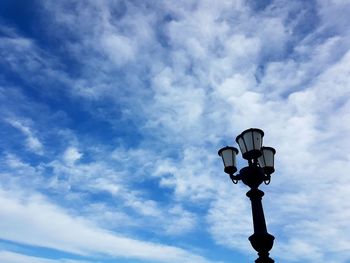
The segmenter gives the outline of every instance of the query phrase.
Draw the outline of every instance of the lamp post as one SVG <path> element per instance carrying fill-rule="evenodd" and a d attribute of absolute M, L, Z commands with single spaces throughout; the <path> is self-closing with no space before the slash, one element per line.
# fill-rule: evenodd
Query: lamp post
<path fill-rule="evenodd" d="M 261 129 L 251 128 L 250 129 L 243 131 L 236 139 L 242 154 L 242 157 L 248 161 L 248 166 L 241 169 L 237 175 L 234 175 L 237 170 L 236 163 L 236 156 L 238 153 L 238 149 L 227 146 L 219 150 L 218 153 L 222 158 L 224 165 L 224 172 L 228 174 L 235 185 L 241 180 L 246 185 L 250 187 L 250 190 L 245 194 L 250 198 L 251 202 L 254 231 L 254 234 L 249 237 L 249 240 L 252 246 L 258 253 L 259 258 L 254 261 L 257 263 L 272 263 L 275 261 L 269 257 L 269 251 L 273 248 L 274 236 L 268 233 L 265 220 L 262 203 L 262 197 L 265 193 L 257 188 L 263 183 L 268 184 L 270 183 L 271 175 L 274 171 L 274 156 L 276 152 L 274 148 L 261 146 L 262 144 L 264 133 Z"/>

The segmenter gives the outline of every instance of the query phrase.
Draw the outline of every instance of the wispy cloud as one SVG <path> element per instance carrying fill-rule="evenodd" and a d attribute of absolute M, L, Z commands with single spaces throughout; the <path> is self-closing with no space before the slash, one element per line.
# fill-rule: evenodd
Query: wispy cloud
<path fill-rule="evenodd" d="M 1 191 L 0 201 L 3 208 L 1 212 L 2 223 L 1 224 L 1 235 L 3 239 L 35 246 L 47 247 L 83 255 L 96 254 L 105 254 L 111 256 L 125 257 L 130 258 L 130 257 L 162 262 L 208 262 L 203 258 L 183 249 L 129 238 L 116 235 L 95 226 L 82 218 L 76 218 L 71 216 L 60 208 L 47 202 L 43 197 L 39 195 L 19 196 L 12 193 Z"/>
<path fill-rule="evenodd" d="M 0 251 L 0 258 L 3 262 L 12 263 L 88 263 L 88 261 L 75 260 L 65 259 L 52 259 L 37 257 L 25 255 L 23 254 L 6 251 Z"/>
<path fill-rule="evenodd" d="M 25 143 L 28 150 L 40 155 L 42 155 L 44 153 L 43 146 L 39 139 L 34 135 L 32 130 L 22 122 L 19 120 L 11 119 L 7 119 L 6 121 L 25 135 L 26 139 L 25 138 Z"/>

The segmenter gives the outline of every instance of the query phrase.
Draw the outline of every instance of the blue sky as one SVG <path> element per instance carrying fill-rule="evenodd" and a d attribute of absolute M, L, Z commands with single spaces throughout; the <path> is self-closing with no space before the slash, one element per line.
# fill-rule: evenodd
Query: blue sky
<path fill-rule="evenodd" d="M 350 2 L 346 0 L 295 1 L 277 0 L 262 1 L 246 0 L 194 1 L 190 0 L 168 1 L 76 1 L 2 0 L 0 7 L 0 261 L 7 263 L 76 263 L 107 262 L 135 263 L 156 262 L 176 263 L 253 262 L 256 256 L 247 239 L 253 231 L 249 199 L 244 195 L 248 189 L 243 184 L 233 185 L 225 174 L 216 150 L 226 145 L 234 145 L 234 137 L 247 128 L 258 127 L 265 131 L 264 144 L 276 148 L 276 171 L 269 186 L 261 187 L 266 193 L 263 201 L 269 230 L 276 238 L 271 255 L 277 262 L 350 263 L 350 175 L 350 139 L 350 29 L 349 24 Z M 239 167 L 246 165 L 240 158 Z"/>

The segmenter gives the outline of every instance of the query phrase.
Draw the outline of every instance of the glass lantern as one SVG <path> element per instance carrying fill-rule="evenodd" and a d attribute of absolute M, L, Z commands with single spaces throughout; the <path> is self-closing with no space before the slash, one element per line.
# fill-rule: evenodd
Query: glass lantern
<path fill-rule="evenodd" d="M 275 171 L 274 166 L 274 156 L 276 152 L 276 151 L 274 148 L 270 147 L 262 147 L 261 150 L 262 154 L 258 159 L 258 160 L 260 167 L 262 167 L 265 173 L 265 174 L 270 175 Z"/>
<path fill-rule="evenodd" d="M 264 133 L 262 130 L 255 128 L 251 128 L 249 129 L 244 131 L 239 135 L 237 136 L 236 141 L 238 144 L 240 148 L 243 158 L 249 160 L 256 159 L 262 155 L 261 150 Z"/>
<path fill-rule="evenodd" d="M 230 175 L 235 173 L 237 171 L 236 162 L 236 156 L 238 153 L 238 149 L 234 147 L 232 147 L 226 146 L 218 151 L 218 155 L 221 156 L 224 164 L 224 169 L 225 173 L 230 174 Z"/>

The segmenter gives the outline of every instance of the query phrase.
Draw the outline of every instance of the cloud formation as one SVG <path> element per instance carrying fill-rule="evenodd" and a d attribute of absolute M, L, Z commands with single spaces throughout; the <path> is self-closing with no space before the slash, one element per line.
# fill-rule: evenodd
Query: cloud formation
<path fill-rule="evenodd" d="M 1 192 L 1 197 L 0 202 L 3 208 L 1 215 L 2 220 L 1 227 L 1 235 L 3 239 L 25 244 L 30 245 L 52 248 L 73 253 L 80 255 L 97 254 L 106 254 L 110 256 L 138 258 L 162 262 L 209 262 L 201 257 L 179 248 L 148 242 L 141 241 L 121 236 L 115 235 L 109 232 L 94 226 L 87 221 L 81 218 L 74 218 L 61 209 L 47 202 L 39 195 L 13 196 L 13 193 L 5 192 Z"/>
<path fill-rule="evenodd" d="M 142 262 L 224 262 L 253 260 L 254 255 L 246 239 L 252 232 L 249 202 L 244 195 L 244 186 L 231 186 L 222 171 L 221 163 L 216 154 L 218 148 L 234 142 L 233 137 L 248 127 L 259 127 L 265 131 L 265 143 L 277 148 L 276 171 L 263 199 L 270 232 L 277 237 L 272 254 L 277 262 L 330 262 L 345 263 L 350 260 L 350 230 L 348 223 L 350 207 L 345 201 L 350 183 L 345 171 L 349 168 L 349 141 L 345 138 L 350 131 L 348 120 L 350 116 L 350 41 L 348 15 L 350 8 L 348 1 L 264 1 L 222 0 L 215 2 L 202 0 L 198 1 L 157 2 L 119 1 L 40 1 L 22 6 L 23 20 L 14 17 L 10 4 L 2 8 L 0 33 L 0 83 L 1 167 L 0 182 L 2 209 L 0 238 L 16 244 L 16 249 L 2 249 L 0 257 L 10 262 L 71 262 L 66 253 L 51 259 L 36 253 L 22 254 L 21 246 L 45 247 L 78 255 L 87 262 L 110 260 L 138 260 Z"/>

